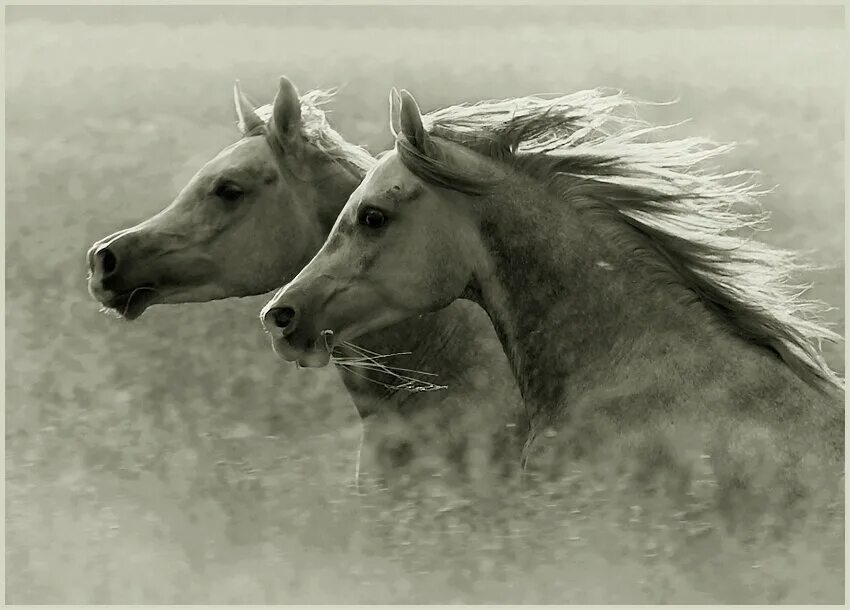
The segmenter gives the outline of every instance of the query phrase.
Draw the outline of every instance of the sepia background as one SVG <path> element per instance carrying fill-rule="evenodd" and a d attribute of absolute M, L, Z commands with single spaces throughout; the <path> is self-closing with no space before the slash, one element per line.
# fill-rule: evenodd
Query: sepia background
<path fill-rule="evenodd" d="M 359 421 L 333 369 L 298 370 L 274 358 L 256 318 L 267 296 L 202 304 L 154 307 L 133 324 L 106 317 L 86 293 L 85 251 L 94 240 L 148 217 L 169 203 L 199 166 L 236 138 L 231 88 L 235 77 L 256 100 L 270 102 L 282 73 L 302 89 L 341 87 L 329 108 L 332 124 L 348 139 L 376 153 L 389 145 L 387 94 L 391 85 L 410 89 L 426 110 L 462 101 L 612 86 L 644 99 L 679 103 L 646 109 L 645 118 L 667 124 L 691 118 L 674 132 L 741 143 L 725 162 L 728 169 L 757 168 L 763 185 L 777 187 L 763 202 L 772 215 L 771 231 L 760 236 L 771 243 L 806 250 L 825 270 L 805 279 L 816 283 L 811 295 L 834 306 L 827 319 L 844 333 L 844 9 L 772 8 L 680 8 L 76 7 L 6 8 L 6 602 L 11 603 L 478 603 L 842 602 L 843 527 L 795 544 L 793 558 L 767 540 L 741 548 L 700 522 L 609 503 L 605 489 L 590 486 L 565 496 L 510 498 L 486 508 L 452 495 L 390 502 L 354 497 L 350 487 L 359 437 Z M 826 347 L 829 363 L 844 374 L 843 345 Z"/>

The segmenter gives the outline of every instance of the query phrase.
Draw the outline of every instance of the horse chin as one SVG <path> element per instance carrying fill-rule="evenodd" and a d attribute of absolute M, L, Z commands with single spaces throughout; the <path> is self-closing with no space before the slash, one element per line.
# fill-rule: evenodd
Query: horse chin
<path fill-rule="evenodd" d="M 141 316 L 148 307 L 155 303 L 157 294 L 156 290 L 151 287 L 144 286 L 135 289 L 129 292 L 117 296 L 103 303 L 106 310 L 112 312 L 122 319 L 129 321 L 135 320 Z"/>
<path fill-rule="evenodd" d="M 327 365 L 330 361 L 331 357 L 330 353 L 323 351 L 315 351 L 307 354 L 295 362 L 299 367 L 310 368 L 321 368 Z"/>
<path fill-rule="evenodd" d="M 295 362 L 299 366 L 307 368 L 320 368 L 325 366 L 330 362 L 331 354 L 327 349 L 320 349 L 306 350 L 295 347 L 283 337 L 274 337 L 272 341 L 273 350 L 277 356 L 286 361 L 291 362 Z"/>

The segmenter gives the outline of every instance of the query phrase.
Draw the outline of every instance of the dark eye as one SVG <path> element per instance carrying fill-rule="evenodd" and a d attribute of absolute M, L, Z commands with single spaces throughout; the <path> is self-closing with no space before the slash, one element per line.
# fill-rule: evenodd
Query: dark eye
<path fill-rule="evenodd" d="M 231 182 L 223 182 L 217 185 L 214 191 L 215 196 L 226 201 L 234 202 L 241 198 L 244 194 L 244 191 L 237 185 Z"/>
<path fill-rule="evenodd" d="M 367 208 L 361 212 L 360 219 L 361 224 L 371 229 L 378 229 L 383 227 L 387 222 L 387 218 L 383 211 L 374 208 Z"/>

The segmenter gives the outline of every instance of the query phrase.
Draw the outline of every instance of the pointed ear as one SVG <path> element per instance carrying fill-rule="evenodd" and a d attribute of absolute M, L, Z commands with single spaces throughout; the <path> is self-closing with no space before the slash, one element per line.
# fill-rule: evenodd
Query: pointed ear
<path fill-rule="evenodd" d="M 389 97 L 390 125 L 390 130 L 393 136 L 396 137 L 400 131 L 400 111 L 401 99 L 398 91 L 394 86 L 390 91 Z"/>
<path fill-rule="evenodd" d="M 233 88 L 234 100 L 238 123 L 238 128 L 244 136 L 265 125 L 257 114 L 254 109 L 254 104 L 242 93 L 239 81 L 236 80 Z"/>
<path fill-rule="evenodd" d="M 424 128 L 420 111 L 417 103 L 411 94 L 406 90 L 400 91 L 400 107 L 399 118 L 401 131 L 416 148 L 423 150 L 428 140 L 428 136 Z"/>
<path fill-rule="evenodd" d="M 285 144 L 293 142 L 301 130 L 301 106 L 299 94 L 296 88 L 285 76 L 281 76 L 279 82 L 279 90 L 275 98 L 273 108 L 273 117 L 274 131 L 280 142 Z"/>

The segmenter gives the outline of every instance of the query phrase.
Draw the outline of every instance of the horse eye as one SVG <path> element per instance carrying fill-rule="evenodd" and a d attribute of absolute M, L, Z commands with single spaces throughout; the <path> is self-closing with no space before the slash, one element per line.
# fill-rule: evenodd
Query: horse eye
<path fill-rule="evenodd" d="M 229 182 L 224 182 L 215 187 L 214 195 L 226 201 L 235 202 L 244 195 L 244 191 L 236 184 Z"/>
<path fill-rule="evenodd" d="M 387 222 L 387 217 L 382 211 L 375 208 L 366 208 L 360 216 L 360 223 L 365 226 L 371 229 L 378 229 L 383 227 Z"/>

